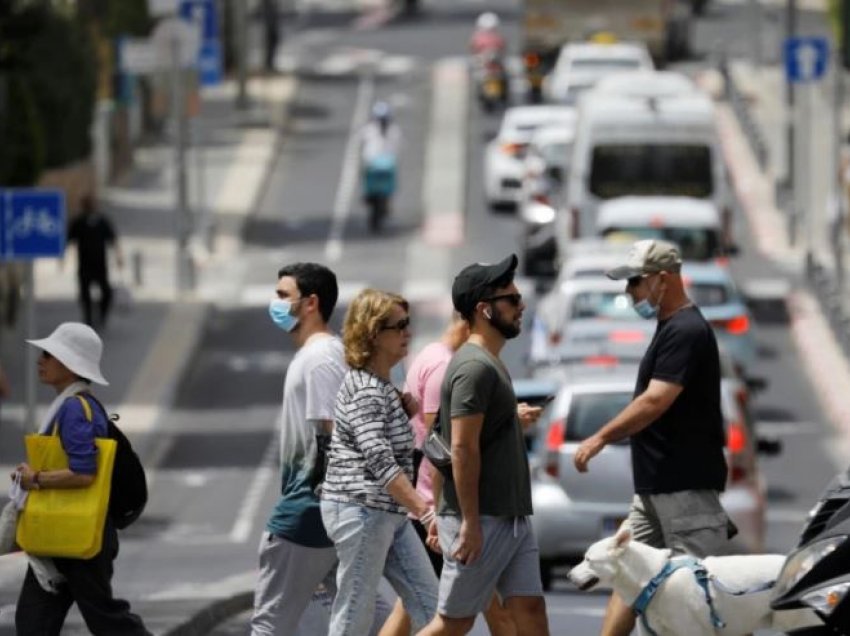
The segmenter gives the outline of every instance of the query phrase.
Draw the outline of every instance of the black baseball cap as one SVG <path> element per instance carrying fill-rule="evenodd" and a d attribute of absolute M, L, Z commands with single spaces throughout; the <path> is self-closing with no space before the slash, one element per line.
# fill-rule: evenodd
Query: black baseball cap
<path fill-rule="evenodd" d="M 514 253 L 503 260 L 495 264 L 478 263 L 467 266 L 455 277 L 452 288 L 452 297 L 454 308 L 464 316 L 468 316 L 472 311 L 477 303 L 483 299 L 487 287 L 506 275 L 515 271 L 518 264 L 518 258 Z"/>

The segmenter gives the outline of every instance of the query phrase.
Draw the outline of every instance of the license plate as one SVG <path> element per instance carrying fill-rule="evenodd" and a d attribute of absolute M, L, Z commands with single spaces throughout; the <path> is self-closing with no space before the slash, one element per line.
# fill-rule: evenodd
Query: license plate
<path fill-rule="evenodd" d="M 604 538 L 615 534 L 625 520 L 625 517 L 603 517 L 601 535 Z"/>
<path fill-rule="evenodd" d="M 497 96 L 501 94 L 501 82 L 498 80 L 486 80 L 484 87 L 484 91 L 487 96 L 492 97 Z"/>

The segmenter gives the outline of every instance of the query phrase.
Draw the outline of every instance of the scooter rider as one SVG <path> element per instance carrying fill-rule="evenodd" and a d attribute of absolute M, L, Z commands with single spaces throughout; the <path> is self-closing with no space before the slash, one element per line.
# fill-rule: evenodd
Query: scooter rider
<path fill-rule="evenodd" d="M 506 42 L 500 31 L 500 20 L 496 14 L 490 11 L 481 14 L 477 19 L 476 24 L 476 29 L 470 39 L 470 50 L 473 56 L 478 56 L 484 54 L 495 54 L 501 57 L 504 53 L 506 48 Z"/>
<path fill-rule="evenodd" d="M 401 141 L 401 132 L 394 120 L 391 106 L 386 101 L 378 101 L 373 105 L 371 118 L 361 131 L 361 160 L 364 166 L 376 157 L 383 155 L 390 155 L 395 158 L 397 157 Z"/>

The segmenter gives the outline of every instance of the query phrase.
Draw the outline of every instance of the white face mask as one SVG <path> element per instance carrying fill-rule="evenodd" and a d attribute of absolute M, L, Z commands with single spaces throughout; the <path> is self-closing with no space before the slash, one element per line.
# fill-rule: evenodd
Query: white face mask
<path fill-rule="evenodd" d="M 634 304 L 633 308 L 640 317 L 648 320 L 656 318 L 658 314 L 661 299 L 659 296 L 657 303 L 652 303 L 649 299 L 654 294 L 654 290 L 650 290 L 650 293 L 648 297 Z"/>

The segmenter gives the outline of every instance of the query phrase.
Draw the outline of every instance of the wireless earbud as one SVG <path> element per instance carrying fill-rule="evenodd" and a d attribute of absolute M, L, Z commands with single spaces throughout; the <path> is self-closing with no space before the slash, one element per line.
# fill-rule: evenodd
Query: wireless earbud
<path fill-rule="evenodd" d="M 492 315 L 490 311 L 488 309 L 484 309 L 483 311 L 483 315 L 489 320 L 493 319 L 492 318 Z"/>

